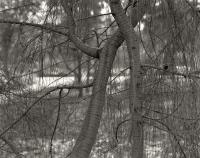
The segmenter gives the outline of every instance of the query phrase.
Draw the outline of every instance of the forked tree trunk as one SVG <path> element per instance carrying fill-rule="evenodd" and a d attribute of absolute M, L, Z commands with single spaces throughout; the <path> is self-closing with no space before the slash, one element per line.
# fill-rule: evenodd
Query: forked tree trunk
<path fill-rule="evenodd" d="M 109 78 L 112 66 L 117 49 L 120 47 L 124 40 L 124 38 L 119 30 L 118 29 L 106 43 L 105 45 L 99 54 L 99 65 L 98 69 L 96 73 L 95 80 L 93 88 L 92 96 L 82 127 L 81 131 L 72 152 L 70 156 L 70 158 L 88 158 L 92 148 L 95 142 L 98 131 L 99 126 L 105 101 L 106 87 L 108 79 Z M 133 8 L 134 12 L 136 13 L 133 21 L 132 22 L 133 27 L 135 27 L 144 14 L 146 2 L 150 0 L 139 0 L 137 6 L 142 8 L 139 9 Z M 66 13 L 71 14 L 67 8 L 67 5 L 63 3 Z M 85 50 L 86 47 L 84 47 L 77 42 L 75 44 L 84 50 Z M 70 33 L 70 36 L 73 40 L 74 38 Z M 94 50 L 92 49 L 87 52 L 91 52 Z M 132 73 L 132 76 L 136 75 Z M 135 87 L 135 84 L 131 85 Z M 72 27 L 72 31 L 73 33 L 73 29 Z M 135 88 L 133 88 L 134 90 L 135 92 Z"/>

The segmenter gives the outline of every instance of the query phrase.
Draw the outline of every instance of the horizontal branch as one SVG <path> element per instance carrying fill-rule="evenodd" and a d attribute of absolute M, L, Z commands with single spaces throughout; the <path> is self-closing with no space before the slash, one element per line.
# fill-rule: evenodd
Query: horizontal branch
<path fill-rule="evenodd" d="M 0 10 L 0 12 L 6 12 L 12 10 L 16 10 L 24 7 L 33 6 L 36 4 L 34 3 L 27 3 L 29 4 L 25 4 L 21 6 L 18 6 L 6 9 Z"/>
<path fill-rule="evenodd" d="M 89 83 L 91 84 L 84 85 L 80 84 L 81 85 L 73 85 L 69 86 L 65 85 L 61 86 L 58 86 L 57 89 L 79 89 L 88 88 L 93 86 L 93 83 Z"/>
<path fill-rule="evenodd" d="M 97 18 L 103 16 L 113 15 L 112 14 L 112 13 L 103 13 L 105 14 L 101 14 L 90 16 L 88 16 L 83 18 L 77 19 L 77 21 L 88 20 L 88 19 Z"/>
<path fill-rule="evenodd" d="M 57 30 L 51 27 L 44 25 L 33 23 L 26 22 L 22 22 L 11 20 L 0 19 L 0 23 L 9 24 L 14 24 L 24 26 L 29 26 L 38 28 L 43 29 L 47 31 L 53 32 L 64 36 L 68 36 L 68 33 L 67 33 L 60 31 Z"/>
<path fill-rule="evenodd" d="M 33 103 L 28 107 L 22 115 L 17 118 L 19 119 L 17 119 L 2 132 L 0 134 L 0 138 L 5 134 L 16 125 L 28 114 L 35 105 L 37 105 L 37 103 L 39 103 L 42 99 L 50 94 L 55 91 L 63 89 L 69 89 L 67 90 L 74 89 L 78 89 L 91 87 L 93 84 L 92 82 L 91 84 L 85 85 L 78 85 L 66 86 L 66 85 L 55 87 L 50 90 L 49 90 L 46 92 Z"/>
<path fill-rule="evenodd" d="M 172 71 L 166 70 L 164 68 L 152 65 L 144 64 L 142 64 L 141 67 L 142 69 L 147 68 L 154 69 L 156 70 L 165 72 L 179 76 L 181 76 L 185 78 L 193 78 L 200 79 L 200 76 L 196 75 L 199 74 L 200 74 L 200 70 L 196 71 L 194 71 L 186 73 L 181 73 L 176 71 Z M 127 70 L 131 68 L 129 67 L 127 67 L 125 68 L 116 75 L 112 80 L 112 81 L 114 80 L 123 73 Z"/>
<path fill-rule="evenodd" d="M 189 72 L 185 73 L 181 73 L 176 71 L 172 71 L 166 70 L 164 68 L 152 65 L 144 64 L 140 66 L 144 68 L 145 67 L 155 69 L 157 70 L 166 72 L 174 75 L 181 76 L 185 78 L 195 78 L 200 79 L 200 76 L 196 75 L 195 76 L 196 72 L 200 72 L 200 71 Z"/>
<path fill-rule="evenodd" d="M 99 58 L 99 50 L 101 49 L 92 47 L 89 46 L 78 38 L 75 33 L 76 26 L 73 14 L 72 8 L 73 8 L 70 3 L 67 3 L 69 2 L 65 0 L 61 0 L 61 4 L 67 16 L 68 25 L 69 29 L 69 36 L 70 40 L 74 43 L 76 47 L 80 49 L 81 51 L 90 56 L 95 58 Z"/>
<path fill-rule="evenodd" d="M 54 28 L 44 25 L 32 23 L 26 22 L 22 22 L 14 21 L 10 20 L 0 19 L 0 23 L 9 24 L 15 24 L 25 26 L 29 26 L 38 28 L 48 31 L 56 33 L 61 35 L 66 36 L 70 39 L 70 41 L 74 43 L 77 48 L 81 50 L 81 51 L 87 55 L 92 57 L 97 58 L 99 57 L 99 51 L 101 50 L 100 48 L 90 47 L 84 43 L 79 39 L 69 32 L 66 33 L 62 31 L 57 30 Z"/>

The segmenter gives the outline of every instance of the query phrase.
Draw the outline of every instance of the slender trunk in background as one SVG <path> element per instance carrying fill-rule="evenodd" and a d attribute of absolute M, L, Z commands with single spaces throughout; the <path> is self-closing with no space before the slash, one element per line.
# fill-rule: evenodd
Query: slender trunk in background
<path fill-rule="evenodd" d="M 82 54 L 78 52 L 77 55 L 78 70 L 78 74 L 77 79 L 78 84 L 81 85 L 82 83 L 82 63 L 81 65 L 82 61 Z M 82 97 L 83 95 L 83 89 L 81 88 L 77 91 L 80 91 L 78 93 L 78 97 Z"/>
<path fill-rule="evenodd" d="M 88 56 L 87 59 L 88 63 L 87 61 L 87 75 L 86 84 L 89 84 L 90 82 L 90 68 L 91 62 L 90 64 L 91 57 Z M 90 92 L 90 88 L 87 88 L 86 91 L 86 93 L 89 93 Z"/>
<path fill-rule="evenodd" d="M 9 54 L 10 54 L 9 52 L 11 45 L 13 33 L 13 28 L 11 24 L 10 23 L 3 33 L 2 38 L 3 36 L 2 42 L 3 40 L 2 46 L 3 46 L 2 50 L 2 54 L 1 58 L 3 59 L 1 59 L 3 64 L 3 70 L 5 74 L 5 76 L 9 81 L 9 66 L 8 68 L 9 62 Z"/>

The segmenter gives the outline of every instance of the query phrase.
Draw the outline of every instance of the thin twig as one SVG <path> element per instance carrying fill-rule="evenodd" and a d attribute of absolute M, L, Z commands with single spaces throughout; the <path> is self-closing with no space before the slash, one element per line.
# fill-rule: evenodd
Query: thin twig
<path fill-rule="evenodd" d="M 53 133 L 51 137 L 50 143 L 50 147 L 49 152 L 51 156 L 51 158 L 53 158 L 52 149 L 53 143 L 53 139 L 57 128 L 60 117 L 60 113 L 61 103 L 62 94 L 63 88 L 61 88 L 59 94 L 59 102 L 57 115 L 56 122 L 54 128 Z M 69 89 L 67 94 L 69 94 L 70 90 Z"/>
<path fill-rule="evenodd" d="M 59 31 L 51 27 L 44 25 L 33 23 L 26 22 L 22 22 L 11 20 L 0 19 L 0 23 L 15 24 L 23 26 L 30 26 L 46 30 L 46 31 L 50 31 L 64 36 L 69 36 L 69 34 L 61 31 Z"/>
<path fill-rule="evenodd" d="M 28 3 L 30 4 L 26 4 L 22 6 L 18 6 L 11 8 L 0 10 L 0 12 L 6 12 L 11 10 L 15 10 L 29 6 L 34 6 L 36 4 L 34 3 Z"/>
<path fill-rule="evenodd" d="M 22 117 L 25 117 L 35 105 L 45 97 L 51 93 L 58 90 L 63 89 L 77 89 L 86 87 L 91 86 L 93 85 L 91 84 L 89 85 L 83 85 L 73 86 L 75 85 L 69 86 L 64 86 L 56 87 L 50 90 L 36 100 L 31 106 L 27 108 L 25 112 L 17 119 L 8 127 L 2 132 L 1 131 L 0 137 L 1 137 L 7 132 L 11 129 L 19 122 L 24 118 Z"/>
<path fill-rule="evenodd" d="M 112 14 L 112 13 L 104 13 L 106 14 L 101 14 L 97 15 L 89 16 L 82 18 L 78 19 L 77 21 L 87 20 L 93 18 L 97 18 L 101 16 L 113 15 Z"/>

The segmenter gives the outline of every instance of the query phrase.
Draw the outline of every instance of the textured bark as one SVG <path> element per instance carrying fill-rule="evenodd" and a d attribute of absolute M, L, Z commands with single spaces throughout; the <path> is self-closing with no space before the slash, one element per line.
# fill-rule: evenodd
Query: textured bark
<path fill-rule="evenodd" d="M 2 45 L 1 58 L 3 65 L 3 70 L 6 78 L 9 80 L 9 67 L 8 69 L 9 65 L 9 57 L 10 53 L 9 50 L 11 46 L 12 42 L 11 44 L 12 40 L 13 32 L 13 28 L 11 24 L 8 24 L 4 32 L 3 31 L 2 39 L 3 37 L 2 41 Z"/>
<path fill-rule="evenodd" d="M 88 158 L 91 151 L 93 145 L 94 145 L 98 131 L 99 126 L 102 114 L 102 112 L 105 102 L 106 87 L 108 79 L 110 75 L 110 73 L 115 55 L 118 48 L 120 47 L 124 40 L 124 38 L 121 33 L 121 31 L 117 30 L 107 42 L 99 54 L 99 67 L 96 73 L 94 86 L 93 89 L 92 96 L 82 127 L 81 131 L 74 147 L 72 152 L 70 156 L 70 158 Z M 144 0 L 138 2 L 138 6 L 143 6 L 143 7 L 139 12 L 132 23 L 133 27 L 135 27 L 141 18 L 144 13 L 145 8 L 143 4 Z M 137 12 L 134 7 L 133 9 L 136 13 Z M 66 13 L 70 10 L 66 11 Z M 79 48 L 82 50 L 80 46 Z M 87 55 L 91 56 L 90 54 Z M 73 39 L 72 42 L 74 42 Z M 78 46 L 77 43 L 76 46 Z"/>
<path fill-rule="evenodd" d="M 131 22 L 123 9 L 121 5 L 120 0 L 111 0 L 111 10 L 120 30 L 122 33 L 125 40 L 127 44 L 127 48 L 129 57 L 130 75 L 129 92 L 130 109 L 132 117 L 131 122 L 131 132 L 130 139 L 132 146 L 132 157 L 135 158 L 142 158 L 143 156 L 143 124 L 141 112 L 141 108 L 142 108 L 140 100 L 139 101 L 141 83 L 140 68 L 140 63 L 139 42 L 132 26 L 132 23 L 134 24 L 137 22 L 135 20 L 132 16 L 132 22 L 131 24 Z M 137 14 L 136 17 L 140 17 L 140 19 L 142 14 Z"/>
<path fill-rule="evenodd" d="M 135 97 L 133 97 L 134 93 L 130 89 L 130 105 L 133 105 L 132 111 L 132 115 L 131 124 L 132 125 L 131 129 L 131 133 L 132 153 L 132 158 L 143 158 L 144 149 L 143 120 L 141 115 L 142 107 L 140 100 L 141 96 L 141 88 L 142 76 L 140 76 L 140 69 L 141 65 L 140 61 L 139 42 L 136 38 L 136 33 L 132 39 L 136 41 L 135 42 L 131 44 L 136 47 L 136 48 L 133 53 L 137 55 L 131 55 L 129 52 L 130 60 L 130 66 L 133 67 L 135 66 L 135 70 L 131 68 L 130 75 L 131 80 L 130 83 L 130 88 L 135 89 L 136 92 Z M 131 20 L 132 26 L 136 25 L 142 18 L 145 13 L 150 6 L 150 0 L 140 0 L 137 5 L 133 8 L 132 7 L 131 16 Z M 134 79 L 135 77 L 135 83 L 133 83 Z M 135 98 L 135 103 L 134 105 L 134 100 Z M 135 60 L 135 65 L 134 63 Z"/>
<path fill-rule="evenodd" d="M 77 48 L 81 50 L 81 51 L 89 56 L 96 58 L 99 58 L 99 53 L 100 49 L 99 48 L 91 47 L 86 44 L 79 39 L 75 34 L 75 29 L 76 27 L 75 22 L 73 16 L 72 9 L 72 5 L 73 1 L 60 0 L 61 2 L 61 4 L 64 10 L 68 17 L 68 20 L 67 20 L 69 24 L 69 30 L 67 34 L 68 34 L 68 38 L 72 41 Z"/>
<path fill-rule="evenodd" d="M 92 96 L 87 112 L 81 131 L 71 155 L 71 158 L 88 158 L 92 148 L 93 144 L 94 145 L 98 131 L 99 126 L 102 114 L 102 112 L 105 102 L 105 98 L 107 82 L 110 75 L 111 70 L 115 55 L 118 48 L 122 43 L 123 41 L 123 37 L 122 39 L 121 34 L 118 30 L 109 40 L 102 50 L 100 54 L 99 63 L 99 67 L 96 73 L 94 86 Z"/>

